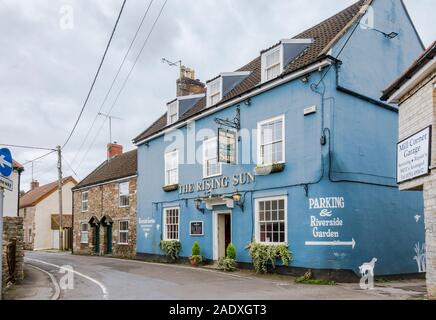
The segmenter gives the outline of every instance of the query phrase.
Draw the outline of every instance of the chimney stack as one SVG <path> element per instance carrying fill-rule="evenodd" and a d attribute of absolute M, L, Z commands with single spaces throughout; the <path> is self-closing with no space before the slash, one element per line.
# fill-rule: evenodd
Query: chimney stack
<path fill-rule="evenodd" d="M 33 190 L 39 187 L 39 182 L 36 180 L 32 180 L 31 183 L 31 190 Z"/>
<path fill-rule="evenodd" d="M 204 83 L 197 79 L 195 79 L 195 70 L 188 68 L 184 66 L 180 66 L 180 77 L 177 81 L 177 97 L 204 93 L 206 89 Z"/>
<path fill-rule="evenodd" d="M 119 155 L 123 154 L 123 146 L 115 142 L 113 143 L 109 143 L 107 146 L 107 154 L 108 160 L 109 160 Z"/>

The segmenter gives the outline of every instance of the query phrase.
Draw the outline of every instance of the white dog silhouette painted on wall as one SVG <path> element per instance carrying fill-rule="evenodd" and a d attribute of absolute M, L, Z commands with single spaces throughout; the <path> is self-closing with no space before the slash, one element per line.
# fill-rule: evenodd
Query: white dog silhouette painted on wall
<path fill-rule="evenodd" d="M 374 289 L 374 273 L 375 263 L 376 263 L 378 259 L 377 258 L 373 258 L 370 262 L 363 263 L 360 267 L 359 265 L 359 269 L 361 276 L 360 283 L 360 287 L 364 290 L 370 289 Z"/>

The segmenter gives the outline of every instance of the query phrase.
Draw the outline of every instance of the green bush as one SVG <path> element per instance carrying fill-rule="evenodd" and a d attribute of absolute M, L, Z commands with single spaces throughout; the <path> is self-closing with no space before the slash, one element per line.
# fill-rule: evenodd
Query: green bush
<path fill-rule="evenodd" d="M 225 271 L 235 271 L 236 269 L 236 261 L 233 259 L 227 257 L 225 258 L 220 258 L 218 262 L 218 268 Z"/>
<path fill-rule="evenodd" d="M 191 252 L 191 256 L 200 256 L 201 254 L 201 250 L 199 245 L 197 241 L 195 241 L 192 247 Z"/>
<path fill-rule="evenodd" d="M 288 245 L 284 244 L 274 245 L 267 245 L 254 242 L 251 242 L 247 248 L 252 259 L 254 268 L 257 273 L 267 273 L 267 267 L 268 263 L 271 263 L 272 267 L 275 268 L 275 264 L 277 259 L 281 259 L 282 265 L 288 265 L 292 258 L 292 253 L 288 250 Z"/>
<path fill-rule="evenodd" d="M 181 248 L 181 244 L 179 241 L 173 240 L 162 240 L 160 243 L 161 248 L 170 259 L 174 262 L 178 259 Z"/>
<path fill-rule="evenodd" d="M 226 251 L 226 258 L 236 260 L 236 251 L 235 246 L 231 243 L 230 243 L 227 248 Z"/>

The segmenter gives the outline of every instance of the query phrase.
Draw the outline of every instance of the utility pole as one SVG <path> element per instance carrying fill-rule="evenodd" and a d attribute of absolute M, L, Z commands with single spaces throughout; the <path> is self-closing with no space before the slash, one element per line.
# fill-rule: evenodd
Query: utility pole
<path fill-rule="evenodd" d="M 58 187 L 59 217 L 59 248 L 62 252 L 64 248 L 63 243 L 63 215 L 62 194 L 62 160 L 61 147 L 57 145 L 58 163 Z"/>

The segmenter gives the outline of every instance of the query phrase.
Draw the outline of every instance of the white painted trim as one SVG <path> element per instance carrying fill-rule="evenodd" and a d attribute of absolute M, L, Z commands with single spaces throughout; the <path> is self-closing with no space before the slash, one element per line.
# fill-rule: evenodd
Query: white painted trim
<path fill-rule="evenodd" d="M 390 103 L 395 103 L 395 104 L 399 103 L 401 98 L 415 87 L 430 74 L 433 73 L 436 66 L 436 57 L 433 57 L 432 61 L 427 63 L 425 67 L 423 68 L 411 78 L 411 79 L 401 86 L 401 88 L 394 92 L 394 94 L 389 98 L 387 102 Z"/>
<path fill-rule="evenodd" d="M 116 183 L 125 180 L 129 180 L 129 181 L 133 178 L 137 177 L 137 175 L 131 175 L 133 176 L 129 176 L 113 180 L 111 180 L 106 182 L 95 184 L 80 188 L 81 189 L 74 189 L 73 192 L 77 192 L 99 186 L 109 184 Z"/>
<path fill-rule="evenodd" d="M 179 154 L 178 149 L 171 151 L 164 154 L 164 183 L 165 187 L 167 185 L 178 184 L 179 182 Z M 167 157 L 172 154 L 176 154 L 177 162 L 176 160 L 177 166 L 177 181 L 175 182 L 167 183 Z"/>
<path fill-rule="evenodd" d="M 306 38 L 302 39 L 282 39 L 281 42 L 283 44 L 311 44 L 313 43 L 313 39 L 309 38 Z"/>
<path fill-rule="evenodd" d="M 130 220 L 128 219 L 120 219 L 118 222 L 118 244 L 121 245 L 128 245 L 129 243 L 129 237 L 130 229 L 129 231 L 130 225 Z M 126 222 L 128 223 L 127 227 L 127 232 L 125 231 L 123 231 L 123 233 L 127 233 L 127 241 L 126 243 L 122 242 L 120 242 L 121 234 L 121 230 L 120 225 L 121 227 L 121 222 Z"/>
<path fill-rule="evenodd" d="M 171 115 L 169 111 L 170 110 L 170 106 L 175 103 L 176 105 L 177 114 L 177 118 L 174 123 L 178 121 L 180 115 L 179 108 L 179 99 L 176 99 L 176 100 L 168 104 L 167 105 L 167 124 L 171 125 L 173 123 L 170 123 L 170 117 Z"/>
<path fill-rule="evenodd" d="M 203 179 L 204 179 L 221 176 L 222 174 L 222 163 L 218 161 L 218 147 L 217 145 L 218 141 L 217 137 L 213 137 L 208 139 L 203 140 L 202 147 L 202 153 L 203 159 L 202 157 L 203 175 Z M 205 152 L 206 148 L 204 146 L 205 142 L 209 143 L 213 142 L 214 140 L 216 144 L 217 159 L 217 163 L 219 167 L 219 172 L 215 174 L 207 176 L 207 170 Z"/>
<path fill-rule="evenodd" d="M 194 94 L 185 96 L 181 96 L 177 97 L 177 100 L 181 101 L 183 100 L 187 100 L 201 98 L 205 97 L 205 94 L 203 93 L 199 94 Z"/>
<path fill-rule="evenodd" d="M 269 245 L 273 245 L 286 244 L 288 243 L 288 196 L 275 196 L 271 197 L 255 198 L 255 213 L 254 211 L 255 218 L 255 242 L 265 244 Z M 284 205 L 285 213 L 284 211 L 285 225 L 285 242 L 278 243 L 272 242 L 261 242 L 260 240 L 259 219 L 259 213 L 258 215 L 259 209 L 259 202 L 264 201 L 281 200 L 283 199 L 284 201 Z"/>
<path fill-rule="evenodd" d="M 282 121 L 282 135 L 283 133 L 282 142 L 282 150 L 283 160 L 276 163 L 284 163 L 286 162 L 285 151 L 286 151 L 285 146 L 285 141 L 286 137 L 285 128 L 286 128 L 285 123 L 285 114 L 280 114 L 282 115 L 277 116 L 264 120 L 261 121 L 257 123 L 257 140 L 256 144 L 257 150 L 257 155 L 256 164 L 260 166 L 266 166 L 274 164 L 272 163 L 263 163 L 265 164 L 260 163 L 260 149 L 261 133 L 261 129 L 260 131 L 261 126 L 267 123 L 277 121 L 275 120 L 281 119 Z"/>
<path fill-rule="evenodd" d="M 230 215 L 231 227 L 231 241 L 232 243 L 233 233 L 233 227 L 232 210 L 220 210 L 218 211 L 213 211 L 212 213 L 213 217 L 212 221 L 213 223 L 212 227 L 213 233 L 213 260 L 218 260 L 218 234 L 217 230 L 218 226 L 218 215 L 222 214 L 226 214 Z"/>
<path fill-rule="evenodd" d="M 194 221 L 190 221 L 189 224 L 189 232 L 190 236 L 194 237 L 199 236 L 204 236 L 204 221 L 198 220 Z M 191 223 L 202 223 L 202 234 L 192 234 L 191 231 Z"/>
<path fill-rule="evenodd" d="M 162 218 L 163 216 L 162 227 L 163 234 L 162 239 L 165 240 L 176 241 L 180 241 L 180 228 L 181 224 L 180 219 L 181 221 L 181 215 L 180 206 L 170 206 L 172 207 L 167 207 L 163 208 L 163 213 Z M 166 219 L 167 211 L 172 210 L 173 210 L 176 209 L 178 210 L 178 230 L 177 239 L 169 239 L 167 238 L 167 234 Z"/>
<path fill-rule="evenodd" d="M 251 73 L 251 71 L 241 71 L 237 72 L 226 72 L 220 73 L 221 78 L 222 77 L 226 77 L 239 76 L 250 75 Z"/>
<path fill-rule="evenodd" d="M 158 137 L 174 130 L 185 126 L 189 123 L 208 116 L 224 109 L 235 105 L 240 102 L 252 97 L 260 94 L 271 89 L 296 79 L 308 73 L 316 71 L 323 67 L 330 66 L 333 62 L 328 58 L 315 64 L 300 71 L 292 73 L 284 77 L 279 77 L 275 80 L 265 84 L 259 84 L 257 89 L 254 89 L 250 92 L 242 95 L 218 106 L 196 116 L 185 120 L 181 122 L 176 125 L 161 131 L 151 136 L 141 140 L 135 143 L 136 146 L 139 146 Z"/>

